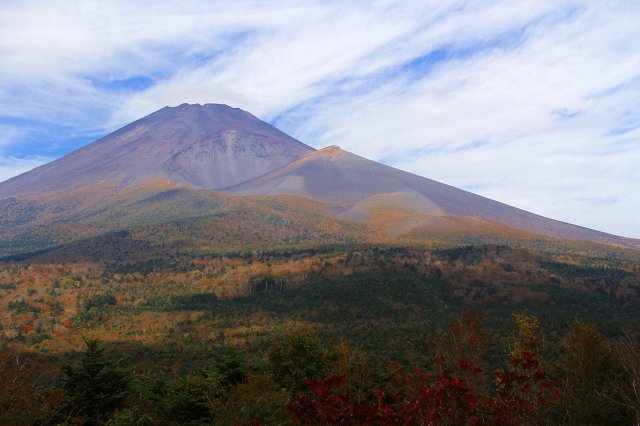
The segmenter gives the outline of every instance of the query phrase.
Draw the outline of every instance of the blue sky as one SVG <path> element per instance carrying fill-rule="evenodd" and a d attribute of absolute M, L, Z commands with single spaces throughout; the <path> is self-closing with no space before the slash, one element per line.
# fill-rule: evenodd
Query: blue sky
<path fill-rule="evenodd" d="M 244 1 L 222 2 L 198 1 L 8 1 L 0 3 L 0 181 L 67 153 L 163 106 L 185 103 L 226 103 L 249 111 L 316 148 L 336 144 L 349 151 L 549 217 L 621 235 L 640 238 L 640 3 L 636 1 L 378 1 Z"/>

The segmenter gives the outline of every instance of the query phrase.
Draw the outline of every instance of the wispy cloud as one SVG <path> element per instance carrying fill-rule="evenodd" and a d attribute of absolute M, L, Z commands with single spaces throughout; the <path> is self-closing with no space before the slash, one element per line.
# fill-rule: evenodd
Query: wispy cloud
<path fill-rule="evenodd" d="M 33 156 L 35 157 L 25 157 L 21 158 L 5 157 L 0 156 L 0 181 L 3 181 L 20 174 L 51 161 L 52 158 Z"/>
<path fill-rule="evenodd" d="M 640 4 L 636 2 L 533 1 L 355 2 L 275 2 L 242 1 L 222 3 L 190 0 L 162 2 L 56 2 L 4 2 L 0 7 L 0 124 L 8 128 L 0 142 L 0 180 L 27 168 L 32 156 L 56 156 L 128 122 L 164 106 L 190 102 L 221 102 L 247 109 L 315 147 L 336 144 L 361 155 L 485 195 L 543 215 L 623 235 L 640 237 L 640 223 L 633 214 L 640 210 L 640 126 Z"/>

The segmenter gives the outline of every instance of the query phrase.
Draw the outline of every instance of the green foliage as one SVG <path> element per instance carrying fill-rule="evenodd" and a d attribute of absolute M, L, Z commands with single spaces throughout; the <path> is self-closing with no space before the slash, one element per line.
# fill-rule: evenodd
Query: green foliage
<path fill-rule="evenodd" d="M 223 405 L 222 399 L 225 391 L 216 376 L 207 374 L 202 371 L 196 371 L 185 375 L 171 374 L 158 374 L 139 376 L 134 385 L 135 398 L 141 401 L 147 413 L 152 414 L 154 418 L 166 419 L 179 424 L 209 424 L 216 416 Z"/>
<path fill-rule="evenodd" d="M 222 387 L 216 377 L 197 374 L 189 374 L 183 377 L 174 377 L 167 384 L 167 392 L 164 394 L 162 411 L 165 417 L 175 419 L 178 423 L 183 424 L 205 421 L 214 418 L 221 406 Z"/>
<path fill-rule="evenodd" d="M 451 262 L 459 260 L 466 264 L 472 264 L 479 263 L 485 255 L 485 251 L 482 246 L 469 245 L 467 246 L 436 250 L 434 254 L 441 258 Z"/>
<path fill-rule="evenodd" d="M 628 410 L 640 410 L 632 371 L 637 371 L 637 337 L 614 351 L 608 345 L 626 329 L 640 330 L 638 277 L 637 264 L 558 257 L 556 263 L 545 263 L 539 255 L 502 246 L 467 247 L 439 250 L 411 247 L 332 247 L 313 249 L 236 250 L 224 255 L 214 252 L 205 255 L 186 253 L 174 258 L 109 263 L 106 267 L 94 264 L 6 264 L 0 270 L 2 282 L 17 283 L 0 302 L 7 307 L 3 333 L 15 344 L 45 353 L 54 364 L 87 328 L 115 343 L 107 352 L 122 352 L 141 374 L 135 375 L 127 396 L 108 409 L 99 408 L 97 421 L 120 425 L 147 424 L 230 424 L 260 420 L 266 424 L 281 424 L 289 421 L 281 407 L 305 393 L 304 378 L 323 380 L 332 375 L 341 377 L 341 388 L 357 404 L 369 404 L 378 385 L 391 387 L 394 371 L 387 368 L 393 360 L 399 369 L 430 368 L 432 353 L 447 355 L 442 367 L 452 370 L 471 362 L 486 371 L 487 384 L 466 380 L 484 392 L 494 386 L 493 371 L 505 370 L 515 382 L 524 372 L 504 367 L 506 353 L 516 358 L 525 352 L 541 355 L 535 359 L 560 383 L 561 400 L 542 417 L 558 424 L 595 424 L 599 422 L 624 424 L 632 419 Z M 70 412 L 70 421 L 82 421 L 87 409 L 71 402 L 69 390 L 60 421 Z M 483 312 L 484 322 L 475 316 L 458 313 Z M 39 297 L 23 299 L 34 287 Z M 39 403 L 40 399 L 27 397 L 25 405 Z M 114 250 L 115 255 L 127 258 L 126 252 Z M 274 339 L 292 329 L 300 331 Z"/>
<path fill-rule="evenodd" d="M 139 416 L 135 416 L 137 415 L 129 409 L 125 409 L 116 413 L 107 421 L 107 426 L 145 426 L 153 424 L 153 419 L 147 414 L 143 414 Z"/>
<path fill-rule="evenodd" d="M 79 363 L 75 365 L 65 365 L 61 368 L 64 375 L 62 382 L 62 386 L 67 404 L 72 414 L 81 417 L 86 425 L 97 423 L 104 419 L 112 412 L 122 406 L 129 392 L 130 373 L 119 369 L 117 363 L 104 359 L 104 347 L 99 339 L 85 339 L 86 349 Z"/>
<path fill-rule="evenodd" d="M 269 369 L 278 382 L 285 388 L 298 390 L 303 378 L 322 378 L 328 375 L 330 365 L 336 358 L 336 354 L 324 346 L 321 340 L 315 335 L 307 330 L 300 330 L 292 332 L 283 338 L 275 340 L 267 352 L 267 361 Z"/>
<path fill-rule="evenodd" d="M 41 309 L 28 303 L 23 299 L 17 299 L 19 300 L 12 301 L 8 303 L 8 309 L 13 310 L 19 313 L 26 312 L 30 312 L 37 313 L 41 312 Z"/>
<path fill-rule="evenodd" d="M 628 334 L 613 347 L 589 324 L 573 321 L 564 341 L 562 367 L 553 379 L 546 371 L 546 362 L 535 352 L 544 341 L 538 320 L 535 316 L 519 314 L 515 316 L 514 344 L 510 345 L 508 336 L 503 336 L 504 346 L 487 345 L 489 336 L 480 315 L 464 310 L 440 335 L 439 343 L 427 356 L 436 353 L 428 373 L 415 363 L 409 370 L 396 364 L 382 366 L 383 372 L 373 371 L 364 352 L 344 344 L 336 345 L 308 330 L 298 330 L 273 340 L 264 354 L 264 365 L 249 352 L 230 347 L 214 347 L 211 366 L 183 372 L 150 371 L 144 374 L 126 374 L 115 363 L 104 360 L 104 349 L 98 340 L 86 340 L 86 350 L 78 364 L 63 367 L 64 408 L 56 408 L 56 400 L 44 401 L 56 393 L 28 394 L 34 389 L 30 374 L 25 377 L 22 368 L 12 369 L 10 357 L 1 358 L 0 405 L 11 410 L 10 417 L 0 413 L 6 424 L 48 423 L 55 412 L 59 413 L 58 422 L 128 426 L 189 424 L 193 425 L 292 424 L 286 409 L 305 424 L 334 424 L 339 418 L 347 424 L 387 424 L 394 418 L 397 424 L 478 424 L 521 425 L 558 424 L 577 425 L 630 424 L 639 404 L 634 392 L 640 351 L 635 336 Z M 510 351 L 509 363 L 500 367 L 482 361 L 485 349 L 501 357 Z"/>
<path fill-rule="evenodd" d="M 290 423 L 289 416 L 282 407 L 291 401 L 290 391 L 279 386 L 272 376 L 268 374 L 260 374 L 258 375 L 249 375 L 246 382 L 237 385 L 231 388 L 227 401 L 216 422 L 221 425 L 249 424 L 257 419 L 266 425 L 281 425 Z"/>
<path fill-rule="evenodd" d="M 574 321 L 564 341 L 565 352 L 562 365 L 563 369 L 562 374 L 564 386 L 561 393 L 561 415 L 563 420 L 571 425 L 585 425 L 624 424 L 627 420 L 623 407 L 604 395 L 610 394 L 609 382 L 618 375 L 618 361 L 613 355 L 610 345 L 599 333 L 595 325 Z"/>
<path fill-rule="evenodd" d="M 207 293 L 205 294 L 198 294 L 186 295 L 178 296 L 173 299 L 173 308 L 176 309 L 201 310 L 204 309 L 216 303 L 218 299 L 215 294 L 211 293 Z"/>
<path fill-rule="evenodd" d="M 246 382 L 248 372 L 248 367 L 244 353 L 240 350 L 236 348 L 231 347 L 226 350 L 215 360 L 211 370 L 217 377 L 221 385 L 227 389 L 228 389 L 235 385 Z"/>
<path fill-rule="evenodd" d="M 576 265 L 552 261 L 539 261 L 540 265 L 546 269 L 567 278 L 574 279 L 580 277 L 585 277 L 595 281 L 598 280 L 603 280 L 608 283 L 613 283 L 632 275 L 629 271 L 617 268 Z"/>
<path fill-rule="evenodd" d="M 88 311 L 93 308 L 101 308 L 107 306 L 113 306 L 117 304 L 117 300 L 115 296 L 111 293 L 107 293 L 105 294 L 101 294 L 95 295 L 85 300 L 84 305 L 85 310 Z"/>

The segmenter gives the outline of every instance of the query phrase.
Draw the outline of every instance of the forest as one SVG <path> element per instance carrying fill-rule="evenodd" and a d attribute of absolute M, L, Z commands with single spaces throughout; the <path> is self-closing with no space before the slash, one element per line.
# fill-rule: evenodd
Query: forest
<path fill-rule="evenodd" d="M 0 330 L 2 337 L 0 373 L 0 424 L 108 424 L 112 425 L 175 424 L 491 424 L 502 425 L 566 424 L 571 425 L 638 424 L 640 404 L 636 391 L 640 361 L 639 333 L 640 267 L 635 252 L 585 253 L 569 250 L 538 251 L 493 244 L 432 247 L 353 244 L 237 252 L 187 253 L 143 259 L 64 262 L 46 258 L 12 259 L 0 264 Z"/>

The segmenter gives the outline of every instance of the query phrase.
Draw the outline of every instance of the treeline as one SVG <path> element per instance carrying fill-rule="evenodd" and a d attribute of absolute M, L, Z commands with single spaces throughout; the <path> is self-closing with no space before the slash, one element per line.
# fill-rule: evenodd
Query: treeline
<path fill-rule="evenodd" d="M 169 370 L 137 371 L 127 368 L 118 354 L 105 355 L 106 344 L 97 339 L 85 339 L 85 350 L 65 365 L 49 367 L 60 374 L 51 378 L 32 360 L 5 348 L 0 359 L 0 424 L 169 425 L 185 424 L 256 425 L 286 424 L 321 425 L 341 424 L 352 425 L 462 424 L 521 425 L 556 424 L 579 425 L 635 424 L 640 421 L 640 399 L 637 386 L 640 381 L 640 345 L 636 336 L 628 334 L 613 341 L 606 340 L 592 324 L 572 322 L 562 342 L 562 355 L 554 360 L 547 355 L 546 338 L 535 316 L 515 315 L 515 333 L 505 337 L 506 347 L 489 347 L 488 332 L 480 315 L 464 310 L 457 320 L 439 332 L 430 362 L 408 368 L 392 363 L 382 368 L 370 364 L 368 354 L 354 347 L 322 339 L 309 330 L 298 330 L 274 339 L 265 351 L 257 356 L 233 347 L 219 347 L 207 363 L 190 371 Z"/>

